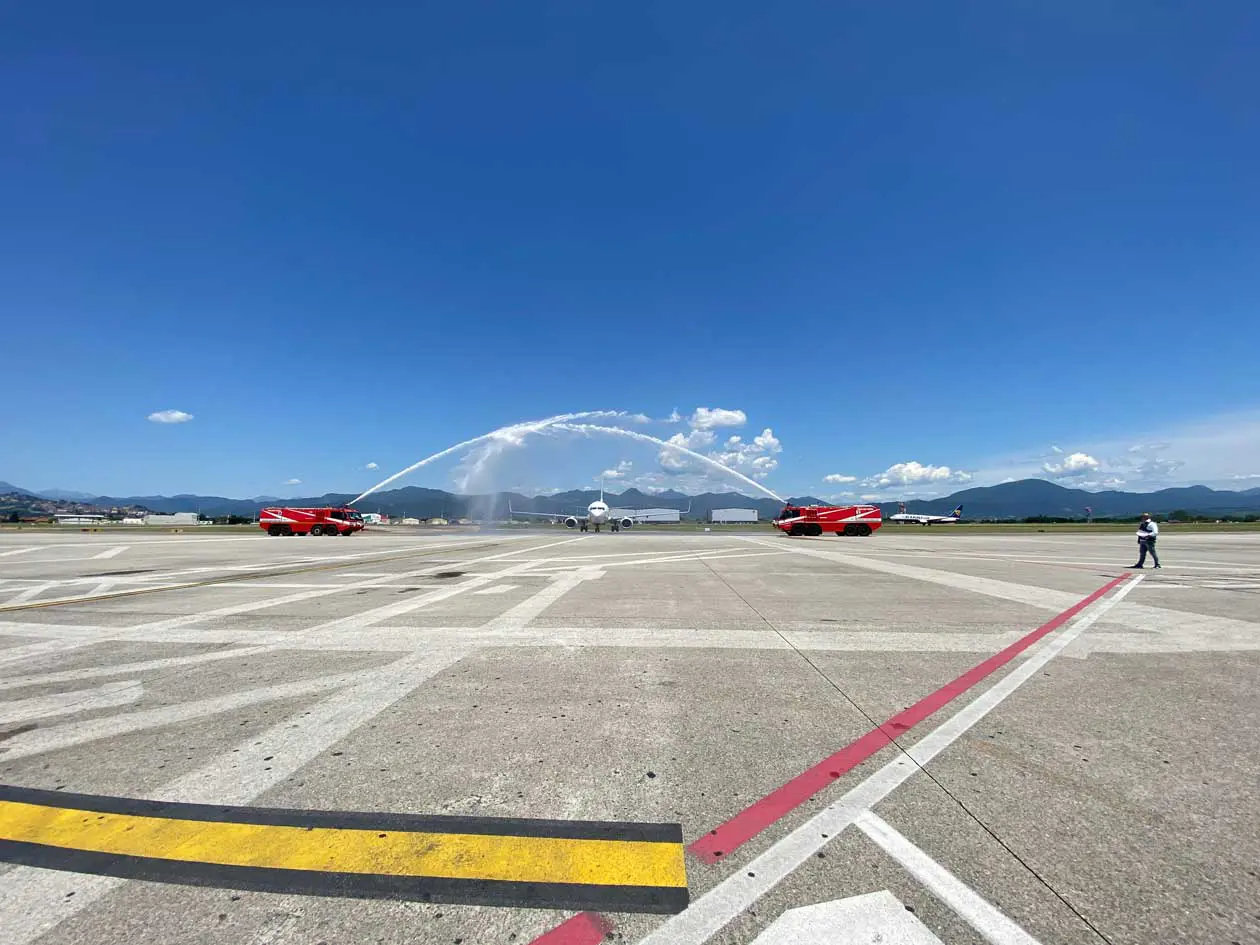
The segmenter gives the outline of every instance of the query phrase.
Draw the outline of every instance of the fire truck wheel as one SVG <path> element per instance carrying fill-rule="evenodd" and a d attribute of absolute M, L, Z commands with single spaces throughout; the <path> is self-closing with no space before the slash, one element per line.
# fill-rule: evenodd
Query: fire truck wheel
<path fill-rule="evenodd" d="M 271 525 L 268 529 L 268 534 L 271 536 L 281 536 L 283 533 L 283 528 L 279 525 Z"/>
<path fill-rule="evenodd" d="M 320 524 L 316 524 L 311 526 L 309 530 L 309 534 L 313 536 L 319 536 L 323 534 L 323 528 Z"/>
<path fill-rule="evenodd" d="M 872 530 L 870 526 L 866 524 L 861 524 L 858 528 L 858 534 L 862 537 L 868 537 L 872 534 Z"/>
<path fill-rule="evenodd" d="M 330 526 L 325 533 L 330 536 L 335 537 L 339 536 L 340 532 L 338 530 L 335 526 Z"/>

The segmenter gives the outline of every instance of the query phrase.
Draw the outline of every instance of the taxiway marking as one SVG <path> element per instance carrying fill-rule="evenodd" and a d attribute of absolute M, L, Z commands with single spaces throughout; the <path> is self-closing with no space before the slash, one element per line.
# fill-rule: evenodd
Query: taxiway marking
<path fill-rule="evenodd" d="M 159 881 L 290 893 L 555 908 L 607 908 L 619 911 L 675 912 L 686 906 L 688 894 L 680 825 L 360 813 L 202 805 L 73 794 L 0 785 L 0 860 L 47 869 Z"/>
<path fill-rule="evenodd" d="M 872 811 L 867 810 L 856 819 L 855 824 L 862 832 L 902 866 L 936 897 L 962 918 L 991 945 L 1040 945 L 1033 937 Z"/>
<path fill-rule="evenodd" d="M 692 843 L 687 849 L 706 863 L 715 863 L 826 788 L 834 781 L 903 735 L 1109 593 L 1131 579 L 1126 575 L 1114 579 L 1042 625 L 935 691 L 805 771 Z"/>
<path fill-rule="evenodd" d="M 131 704 L 143 696 L 143 686 L 140 680 L 133 679 L 105 684 L 96 688 L 0 702 L 0 724 L 8 724 Z"/>
<path fill-rule="evenodd" d="M 1021 664 L 931 732 L 766 850 L 641 940 L 640 945 L 701 945 L 791 874 L 848 827 L 960 738 L 1132 591 L 1143 578 L 1139 574 L 1118 587 L 1115 593 L 1078 618 L 1032 653 Z"/>

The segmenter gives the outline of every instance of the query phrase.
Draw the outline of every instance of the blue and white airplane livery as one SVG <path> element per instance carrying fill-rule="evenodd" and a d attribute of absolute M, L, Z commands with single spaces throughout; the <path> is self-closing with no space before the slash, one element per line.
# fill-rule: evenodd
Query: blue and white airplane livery
<path fill-rule="evenodd" d="M 961 519 L 963 506 L 959 506 L 947 516 L 912 513 L 906 513 L 906 504 L 902 501 L 899 505 L 900 512 L 889 517 L 887 521 L 905 524 L 918 524 L 926 526 L 937 524 L 955 524 Z"/>

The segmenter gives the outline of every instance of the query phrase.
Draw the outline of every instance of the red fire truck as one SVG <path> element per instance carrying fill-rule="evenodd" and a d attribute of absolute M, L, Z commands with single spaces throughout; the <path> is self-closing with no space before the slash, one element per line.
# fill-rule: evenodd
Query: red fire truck
<path fill-rule="evenodd" d="M 364 523 L 360 512 L 350 508 L 309 508 L 277 507 L 261 509 L 258 525 L 271 536 L 303 535 L 350 535 L 363 529 Z"/>
<path fill-rule="evenodd" d="M 826 532 L 833 532 L 837 535 L 852 536 L 869 536 L 882 525 L 881 511 L 878 506 L 863 505 L 842 507 L 820 506 L 813 505 L 801 507 L 786 505 L 773 523 L 788 536 L 819 536 Z"/>

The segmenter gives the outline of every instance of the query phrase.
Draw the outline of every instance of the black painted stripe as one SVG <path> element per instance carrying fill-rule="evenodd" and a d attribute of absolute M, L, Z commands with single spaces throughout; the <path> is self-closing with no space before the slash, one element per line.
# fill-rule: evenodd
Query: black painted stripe
<path fill-rule="evenodd" d="M 681 912 L 689 903 L 689 891 L 684 887 L 605 886 L 590 884 L 540 883 L 336 873 L 300 870 L 231 866 L 83 851 L 23 842 L 0 840 L 0 861 L 35 867 L 181 885 L 209 886 L 275 893 L 532 908 L 670 914 Z"/>
<path fill-rule="evenodd" d="M 212 822 L 228 822 L 260 825 L 383 830 L 550 838 L 682 843 L 682 825 L 620 822 L 572 821 L 536 819 L 336 811 L 208 805 L 79 794 L 6 785 L 0 785 L 0 803 L 5 801 L 96 812 Z"/>

